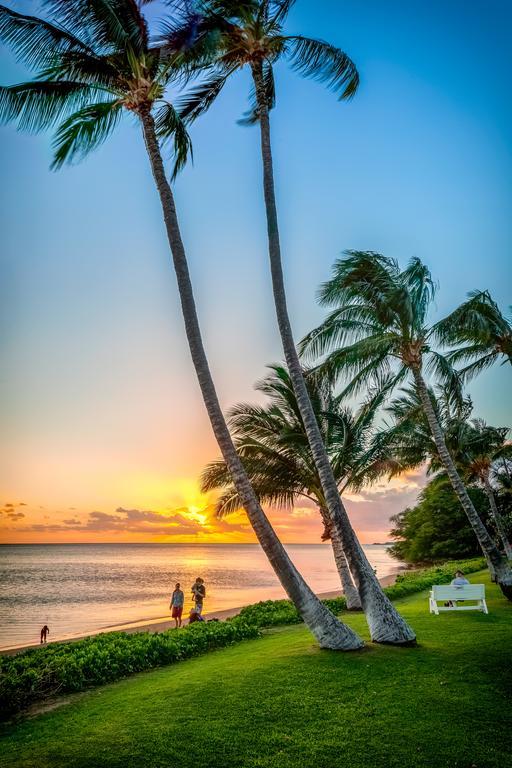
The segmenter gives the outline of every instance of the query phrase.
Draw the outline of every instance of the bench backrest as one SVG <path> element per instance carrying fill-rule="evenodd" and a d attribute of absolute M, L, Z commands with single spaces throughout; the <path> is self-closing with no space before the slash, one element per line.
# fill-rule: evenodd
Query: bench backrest
<path fill-rule="evenodd" d="M 481 584 L 471 584 L 469 585 L 460 586 L 444 585 L 436 585 L 432 587 L 432 597 L 436 600 L 479 600 L 485 598 L 485 585 Z"/>

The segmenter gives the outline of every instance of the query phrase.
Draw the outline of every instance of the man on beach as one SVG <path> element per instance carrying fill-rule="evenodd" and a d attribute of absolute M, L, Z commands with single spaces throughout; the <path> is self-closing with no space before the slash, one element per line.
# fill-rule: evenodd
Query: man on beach
<path fill-rule="evenodd" d="M 171 617 L 175 619 L 175 624 L 177 628 L 181 627 L 182 623 L 182 615 L 184 603 L 184 592 L 181 590 L 180 583 L 176 583 L 175 588 L 171 596 L 170 606 L 171 612 Z"/>
<path fill-rule="evenodd" d="M 195 605 L 195 609 L 196 613 L 200 616 L 202 612 L 203 608 L 203 602 L 206 595 L 206 590 L 204 585 L 204 581 L 201 577 L 197 577 L 197 578 L 191 589 Z"/>
<path fill-rule="evenodd" d="M 47 636 L 50 632 L 49 627 L 45 624 L 42 628 L 40 634 L 40 643 L 44 645 L 47 641 Z"/>

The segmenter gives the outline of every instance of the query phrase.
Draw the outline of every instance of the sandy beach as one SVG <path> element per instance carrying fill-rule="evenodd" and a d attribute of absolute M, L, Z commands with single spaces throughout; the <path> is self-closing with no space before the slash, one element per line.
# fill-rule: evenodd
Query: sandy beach
<path fill-rule="evenodd" d="M 149 621 L 139 621 L 103 627 L 95 631 L 87 633 L 58 638 L 48 642 L 70 642 L 109 632 L 120 631 L 127 633 L 142 632 L 159 632 L 174 628 L 174 620 L 167 616 Z M 237 615 L 244 606 L 240 606 L 217 611 L 208 612 L 203 615 L 206 620 L 216 619 L 223 620 Z M 34 642 L 29 644 L 13 645 L 0 650 L 0 654 L 9 655 L 19 653 L 30 648 L 39 647 L 39 643 Z M 343 595 L 339 589 L 331 591 L 319 593 L 318 596 L 323 599 L 331 599 Z M 382 586 L 388 586 L 394 583 L 399 571 L 379 579 Z"/>

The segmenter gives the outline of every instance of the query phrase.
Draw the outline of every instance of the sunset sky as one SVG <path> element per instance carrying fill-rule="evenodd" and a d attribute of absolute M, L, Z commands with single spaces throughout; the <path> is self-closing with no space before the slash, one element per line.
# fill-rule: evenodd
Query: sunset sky
<path fill-rule="evenodd" d="M 139 131 L 127 118 L 108 143 L 80 165 L 51 174 L 51 137 L 19 134 L 11 127 L 1 129 L 1 169 L 2 177 L 0 291 L 0 542 L 99 541 L 254 541 L 243 513 L 222 522 L 214 518 L 213 498 L 200 495 L 196 480 L 203 465 L 217 455 L 190 362 L 159 205 Z M 426 261 L 440 285 L 435 316 L 449 312 L 474 288 L 488 288 L 504 310 L 511 303 L 512 251 L 512 174 L 510 80 L 512 57 L 509 38 L 512 9 L 508 2 L 419 1 L 299 0 L 290 14 L 287 30 L 323 38 L 346 49 L 361 70 L 361 91 L 350 104 L 341 104 L 319 84 L 303 80 L 280 64 L 277 69 L 277 108 L 271 113 L 284 260 L 291 315 L 297 340 L 323 317 L 314 293 L 342 249 L 372 249 L 404 261 L 415 255 Z M 208 115 L 193 127 L 194 163 L 178 179 L 176 195 L 207 350 L 223 407 L 257 398 L 252 385 L 265 374 L 265 365 L 281 358 L 268 273 L 257 130 L 235 124 L 247 107 L 248 77 L 246 72 L 233 79 Z M 353 523 L 364 542 L 385 540 L 389 516 L 413 502 L 423 482 L 423 473 L 414 473 L 346 500 Z M 470 386 L 476 413 L 495 425 L 510 425 L 510 370 L 496 366 Z M 306 506 L 270 514 L 284 542 L 319 541 L 321 528 L 316 510 Z M 0 54 L 1 84 L 19 82 L 27 76 L 5 51 Z M 36 2 L 19 2 L 10 6 L 34 13 Z"/>

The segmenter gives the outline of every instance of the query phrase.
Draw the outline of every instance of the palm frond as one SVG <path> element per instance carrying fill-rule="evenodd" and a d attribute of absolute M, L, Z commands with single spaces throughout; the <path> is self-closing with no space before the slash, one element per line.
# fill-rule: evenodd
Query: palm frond
<path fill-rule="evenodd" d="M 435 378 L 437 382 L 441 385 L 447 397 L 455 407 L 461 407 L 463 402 L 463 395 L 462 380 L 459 374 L 453 367 L 448 359 L 442 354 L 435 351 L 431 351 L 428 356 L 427 369 Z"/>
<path fill-rule="evenodd" d="M 337 93 L 340 99 L 349 99 L 354 96 L 359 85 L 359 75 L 355 64 L 345 52 L 323 41 L 300 36 L 288 36 L 286 44 L 287 55 L 291 63 L 292 68 L 304 76 L 326 84 L 329 89 Z"/>
<path fill-rule="evenodd" d="M 207 111 L 220 93 L 232 71 L 228 70 L 215 73 L 209 77 L 203 82 L 191 89 L 178 100 L 176 104 L 176 108 L 182 120 L 187 123 L 194 121 L 201 115 Z"/>
<path fill-rule="evenodd" d="M 55 55 L 70 51 L 78 51 L 84 53 L 92 53 L 92 50 L 77 37 L 69 31 L 60 26 L 36 17 L 19 13 L 0 4 L 0 41 L 9 46 L 18 60 L 30 67 L 45 66 L 52 61 Z"/>
<path fill-rule="evenodd" d="M 54 151 L 54 158 L 51 169 L 58 169 L 64 164 L 84 157 L 103 143 L 115 128 L 118 123 L 122 113 L 122 104 L 117 101 L 99 102 L 85 107 L 73 114 L 61 124 L 57 132 L 53 143 Z"/>
<path fill-rule="evenodd" d="M 124 49 L 128 44 L 132 46 L 134 52 L 139 53 L 147 48 L 147 26 L 135 0 L 43 0 L 43 5 L 53 18 L 57 18 L 66 28 L 75 29 L 82 39 L 92 47 L 100 46 L 103 50 Z"/>
<path fill-rule="evenodd" d="M 268 14 L 270 22 L 273 26 L 279 26 L 281 25 L 296 1 L 297 0 L 271 0 L 268 3 Z"/>
<path fill-rule="evenodd" d="M 267 109 L 270 110 L 274 108 L 276 98 L 275 89 L 275 85 L 272 66 L 269 62 L 264 62 L 263 67 L 263 73 L 264 87 Z M 259 109 L 256 100 L 256 93 L 253 85 L 250 96 L 250 101 L 251 105 L 249 110 L 242 118 L 237 121 L 239 125 L 246 126 L 251 126 L 257 123 L 259 119 Z"/>
<path fill-rule="evenodd" d="M 81 107 L 94 97 L 94 91 L 87 83 L 75 82 L 32 81 L 11 86 L 0 86 L 0 122 L 4 124 L 11 122 L 15 122 L 20 130 L 36 132 L 52 127 L 63 117 Z"/>
<path fill-rule="evenodd" d="M 174 165 L 171 179 L 174 180 L 179 172 L 183 169 L 189 157 L 193 160 L 193 152 L 191 139 L 188 133 L 184 122 L 172 104 L 165 102 L 163 105 L 159 106 L 155 112 L 155 129 L 159 140 L 163 142 L 172 141 L 173 149 Z"/>

